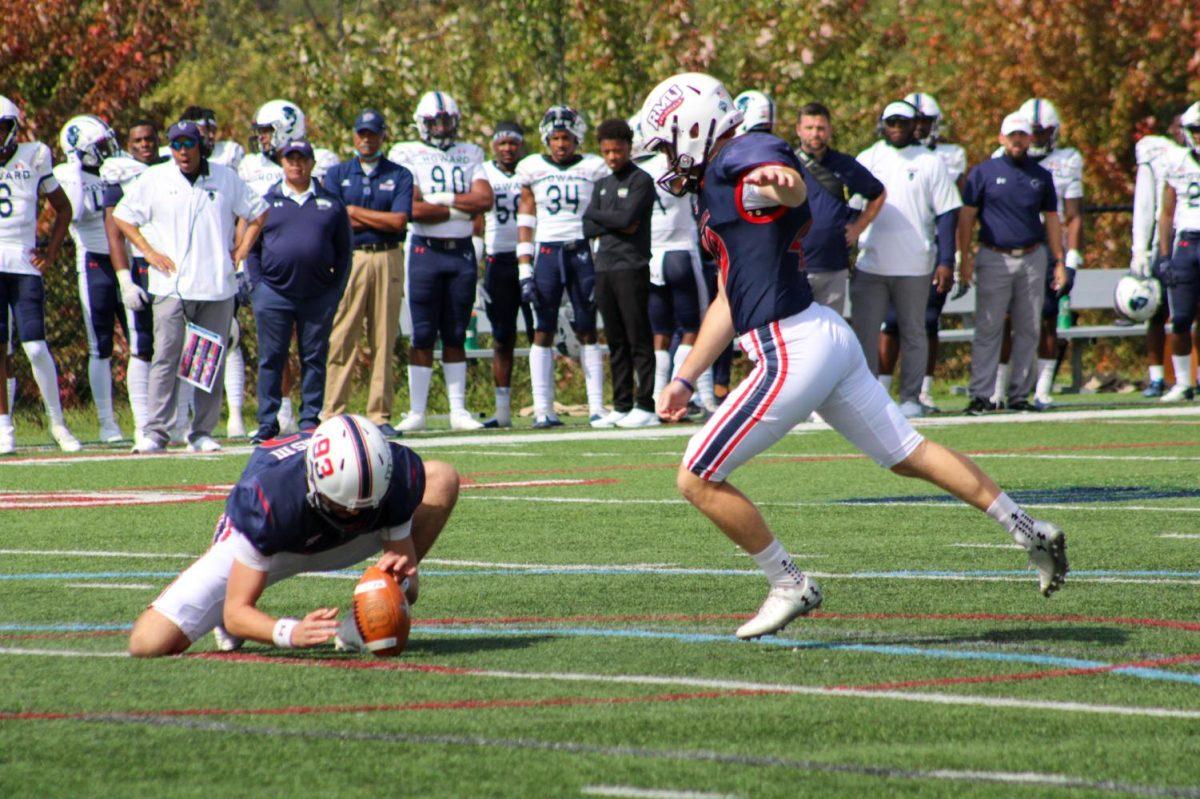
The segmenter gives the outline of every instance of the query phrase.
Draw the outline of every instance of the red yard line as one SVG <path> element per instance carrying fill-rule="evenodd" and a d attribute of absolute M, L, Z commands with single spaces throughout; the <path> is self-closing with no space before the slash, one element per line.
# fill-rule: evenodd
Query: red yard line
<path fill-rule="evenodd" d="M 641 696 L 589 697 L 567 696 L 525 700 L 479 699 L 414 702 L 393 704 L 309 706 L 291 706 L 267 708 L 186 708 L 108 712 L 0 712 L 0 721 L 19 720 L 87 720 L 114 716 L 153 717 L 254 716 L 267 716 L 421 711 L 436 710 L 476 710 L 660 703 L 707 699 L 777 695 L 782 691 L 741 689 L 731 690 L 658 694 Z"/>
<path fill-rule="evenodd" d="M 119 636 L 125 636 L 129 634 L 129 629 L 124 630 L 72 631 L 25 633 L 0 632 L 0 640 L 26 640 L 31 639 L 54 640 Z"/>
<path fill-rule="evenodd" d="M 960 684 L 973 684 L 1046 679 L 1061 677 L 1091 675 L 1132 668 L 1150 668 L 1196 662 L 1200 661 L 1200 653 L 1166 658 L 1110 664 L 1102 666 L 1014 673 L 1008 674 L 961 677 L 952 677 L 861 685 L 848 685 L 832 686 L 830 690 L 876 690 L 881 691 Z"/>

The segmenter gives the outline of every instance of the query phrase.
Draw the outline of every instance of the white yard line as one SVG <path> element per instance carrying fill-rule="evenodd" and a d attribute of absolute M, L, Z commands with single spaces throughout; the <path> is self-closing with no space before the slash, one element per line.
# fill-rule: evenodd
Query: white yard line
<path fill-rule="evenodd" d="M 121 558 L 140 559 L 186 559 L 199 557 L 199 553 L 163 553 L 118 551 L 66 550 L 48 549 L 0 549 L 0 555 L 64 556 L 69 557 Z"/>
<path fill-rule="evenodd" d="M 1158 538 L 1165 539 L 1188 540 L 1200 540 L 1200 534 L 1167 533 L 1163 533 L 1156 536 Z"/>
<path fill-rule="evenodd" d="M 1007 549 L 1024 550 L 1024 547 L 1018 544 L 982 543 L 954 543 L 947 545 L 951 547 L 978 549 Z"/>
<path fill-rule="evenodd" d="M 138 590 L 149 590 L 161 587 L 156 585 L 137 583 L 66 583 L 65 587 L 78 588 L 115 589 Z"/>
<path fill-rule="evenodd" d="M 597 785 L 595 786 L 584 786 L 580 791 L 582 795 L 589 796 L 616 797 L 627 797 L 631 799 L 739 799 L 738 795 L 687 790 L 657 789 L 652 789 L 630 786 L 608 785 Z"/>

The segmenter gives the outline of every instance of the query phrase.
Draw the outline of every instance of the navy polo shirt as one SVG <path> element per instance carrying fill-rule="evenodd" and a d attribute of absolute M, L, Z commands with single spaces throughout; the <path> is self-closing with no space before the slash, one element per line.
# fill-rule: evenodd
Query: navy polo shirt
<path fill-rule="evenodd" d="M 845 227 L 859 214 L 847 204 L 849 196 L 836 197 L 828 190 L 806 169 L 802 169 L 813 223 L 802 241 L 806 270 L 813 272 L 830 272 L 848 269 L 849 255 L 845 240 Z M 829 148 L 819 163 L 843 183 L 850 196 L 857 194 L 872 201 L 883 193 L 884 185 L 853 156 Z"/>
<path fill-rule="evenodd" d="M 1051 173 L 1028 157 L 1019 162 L 1005 154 L 978 164 L 970 171 L 963 194 L 964 205 L 979 208 L 980 231 L 979 240 L 982 244 L 1003 249 L 1026 248 L 1045 240 L 1045 228 L 1040 214 L 1057 211 L 1057 197 Z"/>
<path fill-rule="evenodd" d="M 324 186 L 338 196 L 345 205 L 362 207 L 371 210 L 407 214 L 411 219 L 413 188 L 413 176 L 408 169 L 384 157 L 380 158 L 373 173 L 369 176 L 363 171 L 360 160 L 356 157 L 332 166 L 326 173 L 324 179 Z M 358 247 L 369 244 L 398 243 L 403 240 L 403 235 L 371 229 L 353 230 L 353 246 Z"/>
<path fill-rule="evenodd" d="M 264 198 L 269 210 L 263 230 L 247 258 L 247 268 L 254 280 L 265 282 L 270 288 L 287 297 L 301 299 L 318 296 L 333 288 L 343 286 L 348 275 L 352 256 L 350 224 L 348 214 L 341 200 L 314 180 L 311 184 L 313 194 L 307 197 L 302 205 L 283 194 L 281 182 L 275 184 L 267 192 Z"/>

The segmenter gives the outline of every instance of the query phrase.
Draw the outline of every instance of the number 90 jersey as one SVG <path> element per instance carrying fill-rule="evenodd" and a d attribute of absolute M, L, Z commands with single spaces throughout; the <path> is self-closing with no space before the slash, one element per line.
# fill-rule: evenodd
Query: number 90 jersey
<path fill-rule="evenodd" d="M 482 148 L 472 143 L 458 142 L 444 150 L 416 140 L 395 144 L 388 153 L 389 160 L 404 166 L 413 174 L 414 180 L 422 195 L 446 192 L 461 194 L 469 192 L 474 181 L 483 177 L 482 165 L 485 157 Z M 409 228 L 413 233 L 431 238 L 467 238 L 473 234 L 473 220 L 467 219 L 436 222 L 411 222 Z"/>
<path fill-rule="evenodd" d="M 590 202 L 596 181 L 611 173 L 601 157 L 589 154 L 579 154 L 567 164 L 557 164 L 546 155 L 534 154 L 522 159 L 515 170 L 521 187 L 529 187 L 533 193 L 537 209 L 536 242 L 570 242 L 582 239 L 582 217 Z"/>
<path fill-rule="evenodd" d="M 484 177 L 492 187 L 494 196 L 494 208 L 485 215 L 485 249 L 488 254 L 511 253 L 515 251 L 517 242 L 517 213 L 521 187 L 515 172 L 510 174 L 505 172 L 492 160 L 483 166 Z"/>
<path fill-rule="evenodd" d="M 1177 235 L 1180 231 L 1200 231 L 1200 164 L 1190 149 L 1181 148 L 1172 155 L 1166 166 L 1165 177 L 1166 183 L 1176 192 L 1176 203 L 1173 223 Z"/>

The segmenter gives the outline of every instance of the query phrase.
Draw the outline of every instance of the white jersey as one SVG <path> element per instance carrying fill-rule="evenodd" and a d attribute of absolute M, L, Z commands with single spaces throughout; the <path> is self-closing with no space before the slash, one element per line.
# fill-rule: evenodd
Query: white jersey
<path fill-rule="evenodd" d="M 950 143 L 938 142 L 932 150 L 942 161 L 952 182 L 956 184 L 959 179 L 967 170 L 967 159 L 965 150 L 961 145 Z"/>
<path fill-rule="evenodd" d="M 21 274 L 40 275 L 31 260 L 31 251 L 35 248 L 39 197 L 55 190 L 59 185 L 53 173 L 53 163 L 49 148 L 41 142 L 19 143 L 8 163 L 0 164 L 0 272 Z"/>
<path fill-rule="evenodd" d="M 1137 169 L 1135 181 L 1132 233 L 1132 251 L 1135 257 L 1145 256 L 1157 248 L 1158 240 L 1157 219 L 1163 191 L 1166 185 L 1166 169 L 1171 160 L 1179 157 L 1179 152 L 1184 149 L 1168 137 L 1151 135 L 1139 140 L 1135 146 Z"/>
<path fill-rule="evenodd" d="M 1038 164 L 1051 173 L 1057 197 L 1057 211 L 1061 221 L 1064 215 L 1066 199 L 1080 199 L 1084 198 L 1083 181 L 1083 159 L 1078 150 L 1072 147 L 1057 147 L 1039 160 L 1032 156 Z M 993 158 L 1004 156 L 1004 149 L 1002 145 L 993 154 Z"/>
<path fill-rule="evenodd" d="M 264 197 L 269 189 L 276 183 L 283 179 L 283 169 L 281 165 L 262 153 L 252 153 L 245 156 L 240 162 L 236 171 L 239 177 L 249 185 L 260 197 Z"/>
<path fill-rule="evenodd" d="M 396 143 L 386 155 L 390 160 L 407 168 L 412 173 L 415 184 L 423 195 L 448 192 L 462 194 L 470 192 L 474 180 L 485 179 L 483 164 L 485 157 L 482 149 L 473 143 L 457 142 L 445 150 L 419 141 Z M 410 222 L 409 229 L 415 234 L 433 238 L 465 238 L 473 235 L 473 221 L 469 219 L 449 220 L 438 222 Z"/>
<path fill-rule="evenodd" d="M 149 166 L 123 153 L 122 155 L 105 159 L 100 168 L 100 177 L 104 184 L 120 186 L 123 192 L 127 191 L 132 182 L 146 170 Z M 132 256 L 142 258 L 143 254 L 127 240 L 126 242 L 127 249 Z"/>
<path fill-rule="evenodd" d="M 84 169 L 79 161 L 72 160 L 54 167 L 52 172 L 72 205 L 72 219 L 69 230 L 75 245 L 77 270 L 81 273 L 85 270 L 85 253 L 109 254 L 109 247 L 104 222 L 104 181 L 99 174 Z"/>
<path fill-rule="evenodd" d="M 691 196 L 677 197 L 664 189 L 656 182 L 668 170 L 665 156 L 658 154 L 650 158 L 638 161 L 637 166 L 648 173 L 655 182 L 656 196 L 651 219 L 651 254 L 676 250 L 689 250 L 698 246 L 699 236 Z"/>
<path fill-rule="evenodd" d="M 322 181 L 327 171 L 333 166 L 340 162 L 339 157 L 331 150 L 324 148 L 314 148 L 314 167 L 311 176 L 312 179 Z"/>
<path fill-rule="evenodd" d="M 536 242 L 569 242 L 583 239 L 582 217 L 590 203 L 596 181 L 611 173 L 601 157 L 589 154 L 578 154 L 578 160 L 566 166 L 558 165 L 547 156 L 535 154 L 522 158 L 517 167 L 517 174 L 520 185 L 531 189 L 536 203 L 537 215 Z"/>
<path fill-rule="evenodd" d="M 1165 182 L 1176 192 L 1176 201 L 1173 225 L 1176 233 L 1184 231 L 1200 231 L 1200 163 L 1190 149 L 1180 147 L 1166 162 Z"/>
<path fill-rule="evenodd" d="M 236 171 L 245 155 L 245 149 L 236 142 L 229 140 L 222 140 L 214 142 L 212 154 L 208 158 L 209 162 L 227 167 Z"/>
<path fill-rule="evenodd" d="M 486 252 L 490 254 L 515 252 L 517 241 L 517 216 L 520 193 L 520 184 L 515 172 L 511 174 L 505 172 L 493 161 L 489 161 L 483 165 L 483 176 L 491 185 L 494 197 L 493 209 L 485 214 L 485 232 L 484 236 Z"/>
<path fill-rule="evenodd" d="M 936 217 L 960 207 L 963 202 L 940 157 L 923 146 L 894 147 L 882 140 L 856 157 L 886 188 L 886 200 L 879 213 L 860 237 L 858 268 L 866 272 L 891 276 L 929 275 L 935 265 Z"/>

